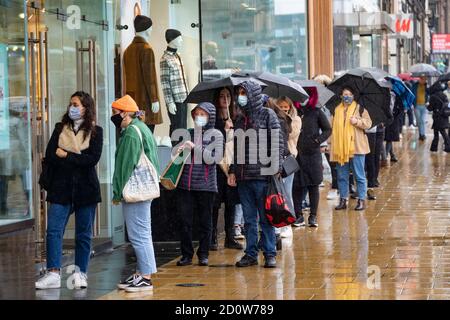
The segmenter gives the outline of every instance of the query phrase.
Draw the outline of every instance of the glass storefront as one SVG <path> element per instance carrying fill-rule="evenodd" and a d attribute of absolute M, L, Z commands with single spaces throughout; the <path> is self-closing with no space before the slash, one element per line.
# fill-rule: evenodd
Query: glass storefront
<path fill-rule="evenodd" d="M 32 184 L 30 131 L 31 127 L 30 116 L 30 107 L 28 97 L 28 73 L 26 20 L 24 13 L 24 1 L 0 1 L 0 226 L 32 218 L 31 201 Z"/>
<path fill-rule="evenodd" d="M 214 78 L 223 70 L 222 74 L 227 74 L 226 70 L 250 70 L 267 71 L 286 76 L 292 79 L 308 79 L 308 71 L 307 0 L 294 1 L 284 0 L 232 0 L 214 1 L 202 0 L 201 5 L 203 58 L 202 63 L 205 79 Z"/>

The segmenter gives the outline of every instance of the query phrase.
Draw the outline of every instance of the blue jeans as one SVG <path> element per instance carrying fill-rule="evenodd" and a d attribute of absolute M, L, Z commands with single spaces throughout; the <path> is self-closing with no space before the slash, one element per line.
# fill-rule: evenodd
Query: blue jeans
<path fill-rule="evenodd" d="M 144 201 L 146 202 L 130 203 L 122 203 L 124 219 L 126 224 L 128 237 L 134 249 L 137 260 L 137 272 L 143 275 L 150 275 L 157 272 L 152 236 L 151 223 L 151 201 Z"/>
<path fill-rule="evenodd" d="M 47 242 L 47 269 L 61 269 L 61 263 L 64 232 L 71 213 L 75 212 L 75 237 L 76 241 L 75 254 L 75 264 L 83 273 L 87 273 L 87 270 L 90 256 L 91 248 L 92 231 L 95 215 L 97 205 L 92 205 L 80 207 L 74 207 L 70 205 L 51 204 L 48 211 Z"/>
<path fill-rule="evenodd" d="M 426 126 L 425 122 L 426 118 L 427 110 L 425 106 L 426 105 L 417 105 L 415 108 L 415 113 L 417 124 L 419 128 L 419 135 L 421 136 L 425 136 L 426 132 Z"/>
<path fill-rule="evenodd" d="M 264 181 L 252 180 L 254 181 L 243 181 L 238 183 L 238 189 L 244 215 L 246 236 L 246 248 L 245 253 L 252 258 L 257 259 L 259 250 L 258 247 L 258 220 L 262 230 L 261 239 L 262 249 L 266 258 L 276 256 L 276 238 L 274 229 L 268 221 L 265 215 L 265 201 L 267 194 L 268 186 L 268 182 Z"/>
<path fill-rule="evenodd" d="M 365 172 L 365 155 L 355 155 L 353 159 L 351 159 L 349 163 L 347 163 L 342 166 L 339 164 L 336 165 L 338 180 L 338 186 L 341 199 L 348 199 L 349 195 L 349 185 L 350 167 L 352 169 L 357 186 L 358 199 L 362 200 L 366 200 L 367 190 L 367 182 Z"/>
<path fill-rule="evenodd" d="M 283 179 L 284 185 L 285 183 L 285 187 L 287 194 L 288 200 L 290 201 L 291 207 L 292 208 L 294 208 L 293 195 L 293 187 L 295 174 L 293 174 Z"/>

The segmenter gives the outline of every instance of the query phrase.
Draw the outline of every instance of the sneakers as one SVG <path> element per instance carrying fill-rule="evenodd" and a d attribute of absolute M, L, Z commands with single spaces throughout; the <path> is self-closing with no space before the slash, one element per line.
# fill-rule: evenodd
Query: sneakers
<path fill-rule="evenodd" d="M 36 289 L 40 290 L 51 289 L 57 289 L 61 287 L 61 277 L 59 273 L 51 272 L 47 272 L 44 276 L 39 279 L 35 284 Z"/>
<path fill-rule="evenodd" d="M 331 190 L 330 190 L 327 196 L 327 200 L 335 200 L 339 198 L 338 190 L 333 189 Z"/>
<path fill-rule="evenodd" d="M 144 292 L 153 290 L 153 285 L 151 279 L 146 279 L 140 276 L 137 276 L 139 277 L 135 279 L 132 284 L 125 288 L 125 292 L 129 293 Z"/>
<path fill-rule="evenodd" d="M 295 227 L 304 227 L 305 225 L 305 221 L 303 215 L 299 215 L 299 216 L 296 221 L 293 225 Z"/>
<path fill-rule="evenodd" d="M 73 275 L 73 281 L 74 289 L 86 289 L 88 285 L 87 282 L 87 276 L 85 273 L 79 272 L 75 272 Z"/>
<path fill-rule="evenodd" d="M 276 258 L 274 257 L 266 257 L 265 259 L 265 263 L 264 268 L 276 268 Z"/>
<path fill-rule="evenodd" d="M 242 233 L 242 231 L 241 226 L 237 225 L 234 228 L 235 236 L 234 234 L 234 239 L 239 240 L 244 240 L 245 238 L 245 237 Z"/>
<path fill-rule="evenodd" d="M 254 266 L 258 265 L 258 260 L 247 255 L 244 255 L 244 256 L 241 260 L 236 263 L 236 267 L 241 267 L 239 268 Z"/>
<path fill-rule="evenodd" d="M 310 228 L 316 228 L 318 227 L 317 216 L 315 215 L 310 215 L 308 219 L 308 224 Z"/>
<path fill-rule="evenodd" d="M 123 290 L 125 290 L 128 286 L 132 285 L 135 280 L 139 278 L 139 276 L 140 275 L 134 274 L 130 276 L 126 279 L 127 280 L 122 281 L 117 285 L 118 289 Z"/>
<path fill-rule="evenodd" d="M 182 257 L 181 260 L 180 259 L 177 263 L 177 266 L 181 266 L 182 267 L 192 265 L 192 259 L 184 257 Z"/>
<path fill-rule="evenodd" d="M 199 258 L 199 266 L 208 266 L 209 264 L 208 258 Z"/>

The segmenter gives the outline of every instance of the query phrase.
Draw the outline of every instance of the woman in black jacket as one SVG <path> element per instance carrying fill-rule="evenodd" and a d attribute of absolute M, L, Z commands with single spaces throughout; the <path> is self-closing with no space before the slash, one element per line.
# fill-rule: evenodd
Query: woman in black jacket
<path fill-rule="evenodd" d="M 431 147 L 430 152 L 437 152 L 439 144 L 439 134 L 441 134 L 443 138 L 444 142 L 444 151 L 450 154 L 450 139 L 447 130 L 450 126 L 449 120 L 450 112 L 450 108 L 449 101 L 445 93 L 439 91 L 431 96 L 429 105 L 427 107 L 429 111 L 433 112 L 433 122 L 434 138 Z"/>
<path fill-rule="evenodd" d="M 318 94 L 316 88 L 305 88 L 310 97 L 306 105 L 299 108 L 299 115 L 302 119 L 302 128 L 297 148 L 298 152 L 297 160 L 300 166 L 300 170 L 296 174 L 294 182 L 294 206 L 297 216 L 297 220 L 294 226 L 304 226 L 305 224 L 302 209 L 302 203 L 303 195 L 308 191 L 310 202 L 310 215 L 308 221 L 309 227 L 318 227 L 317 218 L 317 213 L 319 202 L 319 186 L 323 180 L 323 173 L 321 149 L 321 144 L 327 140 L 331 134 L 331 125 L 324 112 L 320 109 L 316 107 L 318 102 Z"/>
<path fill-rule="evenodd" d="M 47 201 L 49 201 L 47 235 L 47 273 L 35 283 L 37 289 L 61 288 L 61 278 L 60 274 L 63 239 L 65 228 L 71 214 L 75 212 L 76 238 L 75 260 L 76 270 L 73 276 L 74 289 L 87 288 L 87 271 L 91 249 L 92 230 L 97 204 L 101 202 L 100 184 L 95 168 L 100 159 L 103 145 L 103 129 L 95 124 L 95 104 L 93 98 L 85 92 L 75 92 L 71 98 L 70 105 L 62 119 L 61 123 L 57 123 L 46 150 L 46 161 L 52 176 L 48 178 L 47 193 Z"/>
<path fill-rule="evenodd" d="M 385 135 L 386 147 L 386 155 L 390 155 L 390 162 L 399 162 L 394 152 L 393 146 L 393 142 L 400 142 L 400 135 L 402 128 L 403 123 L 404 111 L 403 103 L 400 97 L 396 95 L 394 104 L 392 112 L 393 116 L 393 122 L 386 127 Z"/>

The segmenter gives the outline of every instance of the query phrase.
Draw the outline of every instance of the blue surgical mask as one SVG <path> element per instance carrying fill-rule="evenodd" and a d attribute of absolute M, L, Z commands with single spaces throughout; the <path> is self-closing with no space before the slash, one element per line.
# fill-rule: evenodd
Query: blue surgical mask
<path fill-rule="evenodd" d="M 199 127 L 205 127 L 207 125 L 208 121 L 208 117 L 204 116 L 196 116 L 194 121 L 196 126 Z"/>
<path fill-rule="evenodd" d="M 353 103 L 354 99 L 354 97 L 352 96 L 343 96 L 343 98 L 342 98 L 344 103 L 349 105 Z"/>
<path fill-rule="evenodd" d="M 238 98 L 238 104 L 242 107 L 243 107 L 247 106 L 248 102 L 248 97 L 244 95 L 240 95 Z"/>
<path fill-rule="evenodd" d="M 80 108 L 77 107 L 72 105 L 69 109 L 69 114 L 68 114 L 70 119 L 74 121 L 80 120 L 82 117 Z"/>

